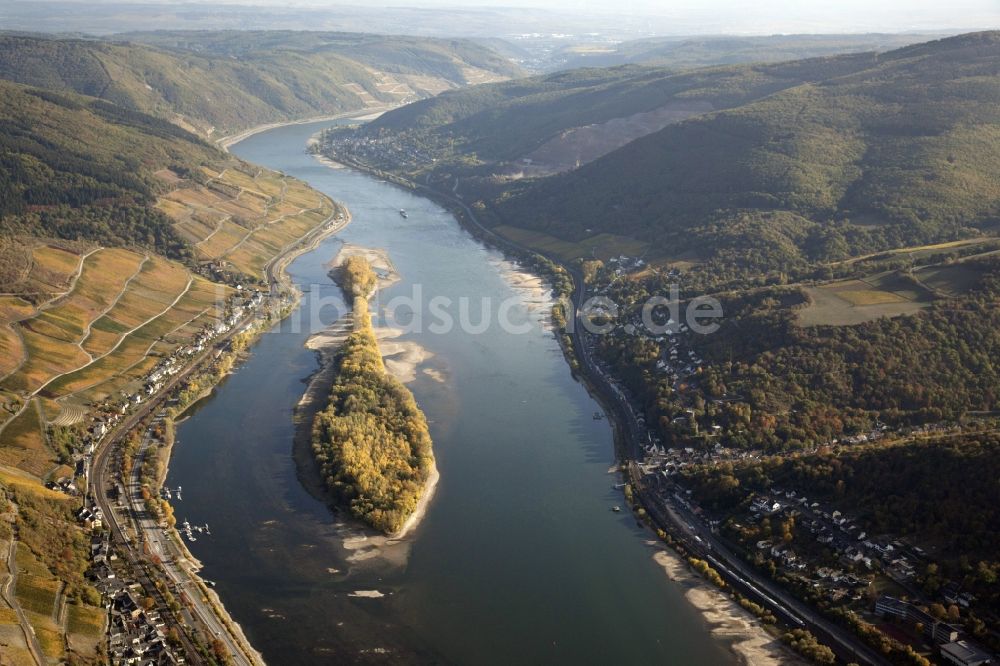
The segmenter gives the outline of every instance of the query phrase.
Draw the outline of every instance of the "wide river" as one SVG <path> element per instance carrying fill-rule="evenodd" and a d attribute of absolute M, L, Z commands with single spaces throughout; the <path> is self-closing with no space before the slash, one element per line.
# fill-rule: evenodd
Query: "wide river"
<path fill-rule="evenodd" d="M 479 244 L 439 205 L 360 173 L 322 166 L 304 151 L 309 137 L 332 122 L 282 127 L 253 136 L 231 148 L 241 158 L 298 177 L 346 205 L 354 217 L 349 227 L 292 263 L 288 274 L 306 291 L 299 310 L 255 345 L 248 360 L 180 424 L 167 483 L 183 487 L 183 500 L 175 503 L 178 519 L 211 526 L 189 549 L 204 563 L 203 576 L 215 582 L 225 605 L 269 663 L 653 664 L 716 665 L 735 660 L 653 559 L 651 536 L 629 513 L 610 510 L 624 501 L 615 483 L 612 436 L 607 422 L 593 418 L 599 407 L 572 378 L 553 334 L 537 323 L 545 319 L 500 253 Z M 386 249 L 402 279 L 379 296 L 382 304 L 420 288 L 424 301 L 434 296 L 451 297 L 456 321 L 461 297 L 469 298 L 470 322 L 479 323 L 483 298 L 490 298 L 494 323 L 500 303 L 513 296 L 521 303 L 512 311 L 536 323 L 528 333 L 509 332 L 494 324 L 481 331 L 411 332 L 396 340 L 415 343 L 434 356 L 420 365 L 410 385 L 430 422 L 441 480 L 425 518 L 407 540 L 407 548 L 367 559 L 345 546 L 343 522 L 301 486 L 292 456 L 293 409 L 318 361 L 303 345 L 310 333 L 331 322 L 344 307 L 325 266 L 344 243 Z"/>

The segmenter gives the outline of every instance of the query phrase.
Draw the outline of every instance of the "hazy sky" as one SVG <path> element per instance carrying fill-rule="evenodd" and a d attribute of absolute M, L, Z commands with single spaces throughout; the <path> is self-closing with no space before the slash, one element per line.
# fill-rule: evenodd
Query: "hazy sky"
<path fill-rule="evenodd" d="M 98 0 L 98 2 L 142 2 L 152 4 L 245 5 L 285 7 L 388 7 L 395 6 L 440 8 L 453 7 L 525 7 L 556 10 L 572 15 L 601 13 L 634 19 L 643 16 L 663 17 L 655 22 L 657 26 L 672 25 L 682 32 L 720 31 L 737 33 L 903 31 L 914 30 L 1000 29 L 1000 0 L 757 0 L 751 1 L 729 0 L 349 0 L 340 3 L 329 0 L 187 0 L 183 2 L 167 0 Z"/>
<path fill-rule="evenodd" d="M 392 0 L 373 4 L 417 6 L 481 6 L 485 7 L 516 6 L 625 15 L 649 15 L 677 18 L 685 23 L 703 21 L 720 22 L 750 30 L 770 25 L 776 31 L 795 30 L 810 26 L 821 32 L 872 30 L 894 31 L 911 29 L 1000 28 L 1000 0 L 677 0 L 474 0 L 467 2 L 451 0 Z M 330 5 L 329 0 L 299 0 L 314 6 Z"/>

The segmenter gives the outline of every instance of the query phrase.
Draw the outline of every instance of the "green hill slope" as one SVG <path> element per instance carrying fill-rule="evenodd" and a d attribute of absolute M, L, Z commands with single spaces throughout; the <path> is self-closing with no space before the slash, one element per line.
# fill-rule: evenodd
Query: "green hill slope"
<path fill-rule="evenodd" d="M 871 66 L 850 74 L 796 86 L 737 108 L 688 120 L 641 139 L 571 173 L 521 185 L 497 202 L 496 212 L 503 219 L 571 239 L 584 237 L 589 229 L 626 234 L 654 242 L 670 253 L 693 251 L 703 255 L 729 251 L 771 267 L 815 259 L 836 259 L 853 253 L 941 239 L 966 233 L 966 228 L 995 225 L 1000 206 L 1000 33 L 981 33 L 915 46 L 882 55 Z"/>
<path fill-rule="evenodd" d="M 471 40 L 336 32 L 264 31 L 164 31 L 124 33 L 115 38 L 166 49 L 181 50 L 226 57 L 253 58 L 261 54 L 294 53 L 317 55 L 338 55 L 379 70 L 397 74 L 419 74 L 439 77 L 457 85 L 466 83 L 469 68 L 478 68 L 506 77 L 518 76 L 522 71 L 509 60 L 489 48 Z"/>
<path fill-rule="evenodd" d="M 221 159 L 223 155 L 194 136 L 168 122 L 92 98 L 37 89 L 0 81 L 0 232 L 90 240 L 111 245 L 137 243 L 178 258 L 187 252 L 165 216 L 152 208 L 156 195 L 166 187 L 153 173 L 168 167 L 181 174 L 209 161 Z"/>
<path fill-rule="evenodd" d="M 391 148 L 400 148 L 391 157 L 398 160 L 400 153 L 409 158 L 415 170 L 461 169 L 471 164 L 490 170 L 497 164 L 533 157 L 532 163 L 546 158 L 531 153 L 560 140 L 573 140 L 572 133 L 585 129 L 583 141 L 601 141 L 601 134 L 610 136 L 607 151 L 680 119 L 717 109 L 730 108 L 811 80 L 820 80 L 853 72 L 871 65 L 874 56 L 868 54 L 790 63 L 710 69 L 678 74 L 670 70 L 632 65 L 607 69 L 583 69 L 453 91 L 389 112 L 362 130 L 363 139 L 379 138 Z M 437 162 L 418 159 L 422 155 L 435 158 Z"/>
<path fill-rule="evenodd" d="M 12 35 L 0 36 L 0 77 L 26 84 L 95 96 L 135 110 L 164 117 L 205 135 L 222 135 L 264 123 L 336 113 L 418 98 L 470 82 L 503 78 L 518 73 L 515 67 L 488 50 L 467 42 L 317 33 L 156 33 L 131 36 L 136 40 L 145 38 L 165 44 L 163 48 L 134 43 Z"/>

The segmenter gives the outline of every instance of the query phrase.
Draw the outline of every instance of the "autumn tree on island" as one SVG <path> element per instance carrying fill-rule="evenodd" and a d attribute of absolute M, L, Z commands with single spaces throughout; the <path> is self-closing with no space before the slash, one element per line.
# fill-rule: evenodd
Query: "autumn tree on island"
<path fill-rule="evenodd" d="M 367 299 L 377 286 L 377 277 L 369 261 L 361 256 L 355 255 L 347 258 L 333 273 L 333 277 L 348 299 L 353 303 L 356 298 L 361 297 Z"/>

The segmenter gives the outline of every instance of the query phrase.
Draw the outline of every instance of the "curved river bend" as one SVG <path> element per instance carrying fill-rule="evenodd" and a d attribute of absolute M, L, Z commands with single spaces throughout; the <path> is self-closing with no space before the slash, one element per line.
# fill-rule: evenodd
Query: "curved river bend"
<path fill-rule="evenodd" d="M 726 664 L 735 661 L 652 558 L 655 551 L 629 514 L 609 510 L 623 499 L 614 485 L 612 439 L 608 422 L 591 417 L 599 407 L 571 377 L 554 336 L 536 325 L 528 334 L 511 334 L 494 325 L 481 334 L 414 332 L 403 336 L 433 354 L 409 385 L 430 420 L 441 481 L 426 517 L 408 540 L 408 557 L 359 559 L 346 545 L 334 514 L 300 485 L 292 455 L 293 409 L 318 361 L 303 345 L 310 332 L 344 309 L 325 267 L 343 242 L 387 250 L 402 279 L 380 295 L 383 303 L 420 285 L 425 296 L 470 297 L 471 321 L 478 322 L 480 298 L 491 297 L 495 317 L 497 304 L 516 293 L 501 255 L 476 241 L 439 205 L 359 173 L 320 165 L 303 150 L 309 137 L 332 122 L 282 127 L 250 137 L 231 149 L 242 158 L 301 178 L 349 207 L 354 221 L 342 232 L 290 264 L 289 274 L 306 292 L 299 310 L 254 346 L 250 358 L 179 426 L 168 483 L 183 486 L 183 500 L 175 503 L 177 519 L 210 526 L 212 533 L 189 545 L 228 608 L 269 663 L 653 664 Z M 310 313 L 323 303 L 321 323 Z"/>

